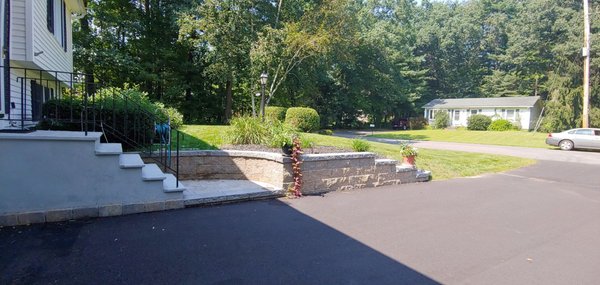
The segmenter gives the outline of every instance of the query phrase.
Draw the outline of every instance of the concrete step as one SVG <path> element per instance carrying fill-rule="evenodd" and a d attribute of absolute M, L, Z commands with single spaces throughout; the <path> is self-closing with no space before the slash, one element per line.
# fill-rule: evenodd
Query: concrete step
<path fill-rule="evenodd" d="M 139 154 L 134 154 L 128 153 L 126 154 L 121 154 L 119 158 L 119 161 L 120 167 L 125 169 L 128 168 L 141 168 L 145 166 L 145 164 L 142 160 Z"/>
<path fill-rule="evenodd" d="M 179 185 L 177 187 L 177 182 L 176 177 L 172 174 L 168 173 L 166 174 L 166 178 L 167 179 L 163 180 L 163 190 L 165 193 L 182 192 L 187 189 L 186 188 L 182 183 L 183 182 L 179 181 Z"/>
<path fill-rule="evenodd" d="M 166 176 L 159 167 L 155 164 L 146 164 L 142 169 L 142 179 L 145 181 L 153 181 L 164 180 L 167 178 Z"/>
<path fill-rule="evenodd" d="M 118 155 L 122 154 L 122 145 L 119 143 L 101 143 L 96 145 L 95 152 L 96 155 Z"/>
<path fill-rule="evenodd" d="M 238 202 L 251 200 L 268 199 L 272 199 L 284 197 L 286 192 L 282 189 L 263 182 L 244 180 L 184 180 L 187 189 L 183 192 L 185 206 L 190 206 L 213 205 L 217 204 Z"/>

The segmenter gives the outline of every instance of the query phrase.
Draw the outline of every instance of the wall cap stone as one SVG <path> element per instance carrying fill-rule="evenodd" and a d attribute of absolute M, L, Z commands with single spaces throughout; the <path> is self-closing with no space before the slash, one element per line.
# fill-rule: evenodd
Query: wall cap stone
<path fill-rule="evenodd" d="M 60 131 L 47 131 L 39 130 L 34 132 L 26 133 L 0 133 L 0 139 L 13 140 L 50 140 L 61 141 L 65 140 L 72 141 L 95 141 L 99 140 L 103 133 L 97 132 L 88 132 L 87 137 L 84 132 Z"/>

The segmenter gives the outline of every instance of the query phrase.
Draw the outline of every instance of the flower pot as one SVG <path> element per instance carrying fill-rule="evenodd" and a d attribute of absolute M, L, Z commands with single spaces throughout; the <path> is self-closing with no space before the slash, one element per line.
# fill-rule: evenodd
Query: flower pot
<path fill-rule="evenodd" d="M 403 159 L 403 165 L 410 166 L 414 167 L 415 165 L 415 156 L 404 156 Z"/>

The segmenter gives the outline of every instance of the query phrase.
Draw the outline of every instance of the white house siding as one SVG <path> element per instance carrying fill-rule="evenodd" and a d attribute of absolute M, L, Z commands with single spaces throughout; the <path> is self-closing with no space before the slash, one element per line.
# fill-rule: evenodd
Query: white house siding
<path fill-rule="evenodd" d="M 73 68 L 71 14 L 68 6 L 66 15 L 67 29 L 67 51 L 65 52 L 58 39 L 53 34 L 48 31 L 46 19 L 47 1 L 43 1 L 35 0 L 33 7 L 33 49 L 34 53 L 44 52 L 41 54 L 32 58 L 35 65 L 44 70 L 60 71 L 65 72 L 72 72 Z M 64 82 L 70 82 L 70 76 L 63 74 L 58 74 L 59 79 Z M 59 21 L 58 17 L 55 21 Z"/>
<path fill-rule="evenodd" d="M 64 85 L 60 84 L 46 73 L 42 73 L 40 78 L 39 72 L 29 71 L 25 72 L 25 69 L 13 68 L 10 73 L 11 78 L 10 82 L 11 86 L 11 103 L 9 114 L 5 115 L 5 119 L 8 121 L 13 121 L 19 123 L 20 126 L 21 115 L 23 110 L 25 111 L 25 124 L 32 124 L 31 120 L 32 118 L 32 108 L 31 83 L 33 79 L 38 84 L 51 89 L 54 97 L 58 97 L 61 95 Z M 25 109 L 21 109 L 23 105 Z M 45 96 L 43 96 L 44 100 L 45 101 Z"/>
<path fill-rule="evenodd" d="M 27 60 L 26 31 L 26 0 L 11 0 L 10 23 L 10 56 L 11 60 L 18 60 L 23 61 Z M 43 2 L 38 0 L 36 1 Z"/>

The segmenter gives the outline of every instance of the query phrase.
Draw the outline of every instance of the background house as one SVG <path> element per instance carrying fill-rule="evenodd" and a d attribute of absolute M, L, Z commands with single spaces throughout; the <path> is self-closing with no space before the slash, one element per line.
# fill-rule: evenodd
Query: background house
<path fill-rule="evenodd" d="M 478 114 L 482 114 L 491 117 L 493 120 L 502 118 L 520 124 L 521 128 L 528 130 L 533 129 L 541 113 L 542 107 L 542 103 L 539 96 L 528 96 L 524 97 L 507 97 L 485 98 L 440 99 L 435 99 L 423 106 L 424 110 L 424 116 L 428 119 L 431 124 L 440 111 L 446 111 L 450 117 L 450 126 L 467 126 L 467 120 L 471 115 Z"/>
<path fill-rule="evenodd" d="M 44 102 L 52 98 L 60 96 L 62 88 L 70 86 L 77 80 L 72 74 L 73 68 L 72 43 L 72 30 L 71 21 L 74 15 L 81 15 L 85 13 L 85 8 L 83 0 L 0 0 L 0 23 L 2 54 L 2 67 L 0 73 L 0 88 L 2 95 L 0 99 L 0 129 L 8 128 L 23 124 L 32 125 L 41 118 L 41 107 Z"/>

